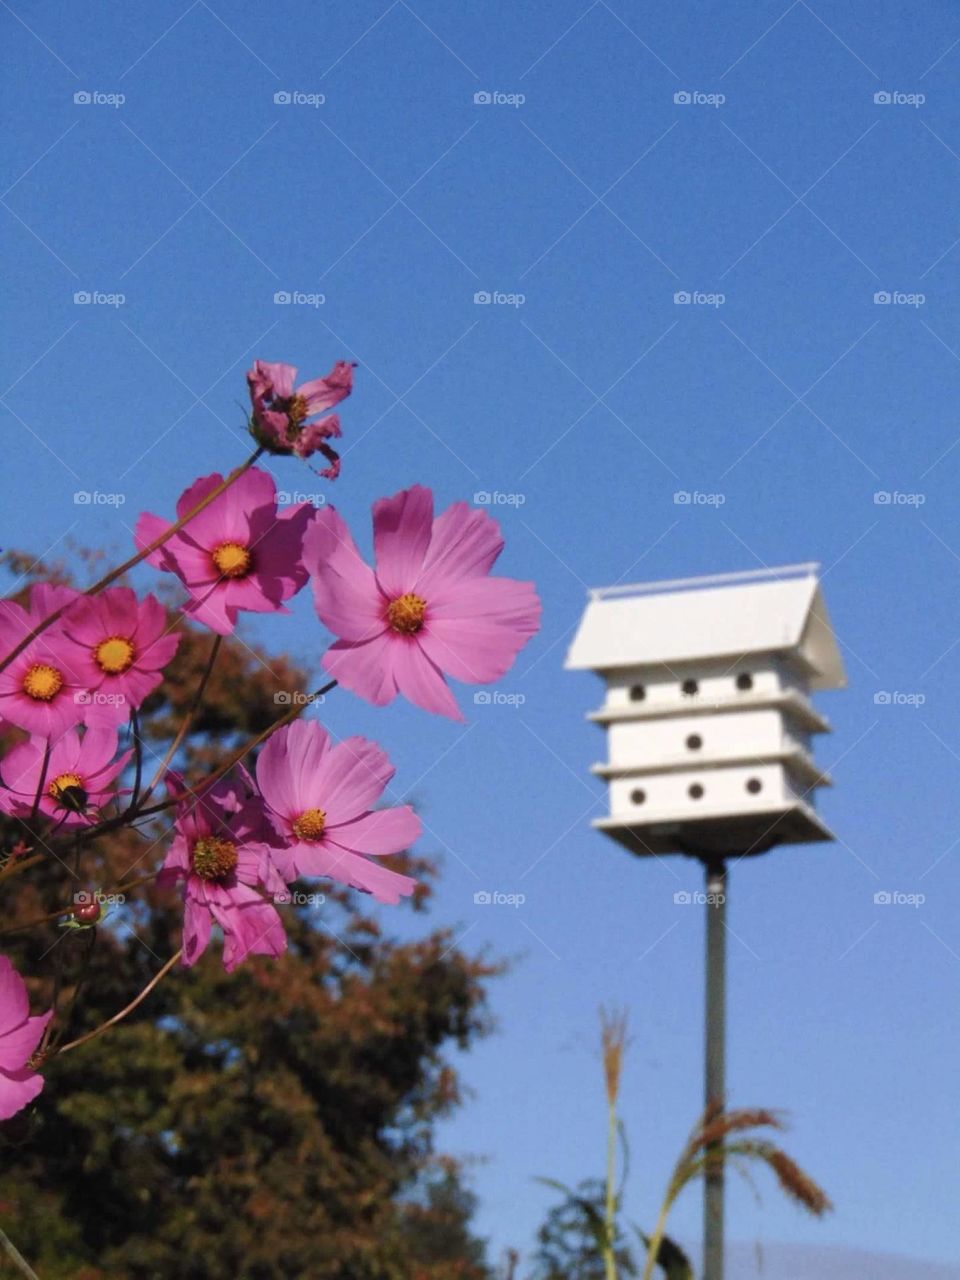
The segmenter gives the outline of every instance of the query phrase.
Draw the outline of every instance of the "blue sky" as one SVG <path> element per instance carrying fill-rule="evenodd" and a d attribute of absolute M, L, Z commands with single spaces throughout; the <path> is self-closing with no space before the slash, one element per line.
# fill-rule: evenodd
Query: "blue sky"
<path fill-rule="evenodd" d="M 960 461 L 960 312 L 957 307 L 960 17 L 953 6 L 788 1 L 674 7 L 619 0 L 507 3 L 363 0 L 347 6 L 207 0 L 88 6 L 20 0 L 4 5 L 6 138 L 0 232 L 8 270 L 4 543 L 56 554 L 71 539 L 125 555 L 139 510 L 167 511 L 192 478 L 243 458 L 243 372 L 254 357 L 290 360 L 312 376 L 342 357 L 359 361 L 355 394 L 344 408 L 344 467 L 335 500 L 365 542 L 370 501 L 419 480 L 444 502 L 493 493 L 507 539 L 502 571 L 539 582 L 545 626 L 501 688 L 524 700 L 469 708 L 467 729 L 399 706 L 377 713 L 344 693 L 323 709 L 331 730 L 374 734 L 395 757 L 398 791 L 417 795 L 428 827 L 422 847 L 444 859 L 434 918 L 455 924 L 464 945 L 516 957 L 512 973 L 493 987 L 499 1031 L 462 1063 L 474 1096 L 442 1135 L 451 1150 L 485 1158 L 475 1171 L 481 1226 L 499 1244 L 527 1245 L 549 1198 L 535 1174 L 573 1181 L 602 1167 L 602 1100 L 595 1017 L 599 1002 L 628 1004 L 634 1033 L 623 1093 L 634 1158 L 627 1209 L 647 1224 L 676 1149 L 700 1106 L 701 918 L 672 897 L 697 881 L 686 862 L 639 864 L 589 829 L 604 800 L 587 767 L 605 748 L 583 715 L 600 700 L 599 682 L 561 669 L 587 586 L 819 559 L 851 686 L 820 700 L 836 731 L 817 748 L 837 785 L 821 806 L 838 844 L 778 850 L 736 870 L 730 889 L 730 1098 L 788 1108 L 795 1122 L 789 1149 L 824 1181 L 838 1208 L 826 1223 L 808 1223 L 766 1189 L 762 1207 L 741 1187 L 731 1193 L 730 1234 L 958 1260 L 955 1230 L 960 731 L 957 726 L 960 550 L 954 498 Z M 316 664 L 325 641 L 304 598 L 291 619 L 244 627 L 243 633 Z M 271 467 L 287 491 L 323 491 L 306 467 L 279 459 Z M 693 1193 L 677 1208 L 676 1233 L 697 1239 L 700 1198 Z M 526 896 L 522 907 L 474 906 L 480 888 Z M 925 895 L 922 907 L 875 907 L 880 890 Z M 678 505 L 678 491 L 714 497 Z M 877 705 L 879 691 L 913 696 Z M 423 926 L 396 914 L 404 934 Z"/>

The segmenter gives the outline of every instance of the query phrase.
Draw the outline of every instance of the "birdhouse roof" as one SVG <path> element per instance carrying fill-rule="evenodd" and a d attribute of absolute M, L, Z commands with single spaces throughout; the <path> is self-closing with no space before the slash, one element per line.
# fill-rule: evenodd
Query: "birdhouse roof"
<path fill-rule="evenodd" d="M 751 654 L 768 653 L 793 656 L 806 668 L 812 689 L 838 688 L 846 684 L 843 663 L 820 590 L 816 563 L 745 572 L 593 590 L 567 657 L 567 668 L 603 671 L 685 663 L 720 658 L 734 660 Z"/>

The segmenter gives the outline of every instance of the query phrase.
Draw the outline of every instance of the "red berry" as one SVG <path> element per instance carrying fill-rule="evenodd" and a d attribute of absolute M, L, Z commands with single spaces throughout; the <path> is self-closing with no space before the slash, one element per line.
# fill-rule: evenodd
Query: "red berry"
<path fill-rule="evenodd" d="M 73 913 L 76 919 L 82 923 L 87 924 L 94 924 L 99 921 L 101 914 L 101 907 L 99 902 L 92 898 L 78 903 L 73 907 Z M 84 895 L 85 900 L 88 895 Z"/>

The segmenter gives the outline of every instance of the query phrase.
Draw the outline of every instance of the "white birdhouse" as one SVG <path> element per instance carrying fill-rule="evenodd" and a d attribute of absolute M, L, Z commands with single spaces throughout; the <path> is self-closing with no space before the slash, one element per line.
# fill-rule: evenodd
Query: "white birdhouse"
<path fill-rule="evenodd" d="M 830 728 L 810 702 L 810 691 L 843 687 L 846 676 L 812 563 L 775 569 L 594 590 L 567 657 L 567 668 L 595 670 L 606 682 L 606 702 L 588 717 L 606 728 L 608 761 L 593 766 L 593 772 L 609 782 L 609 815 L 593 822 L 636 854 L 738 855 L 763 852 L 776 844 L 834 839 L 814 811 L 814 790 L 830 782 L 813 761 L 811 737 Z"/>

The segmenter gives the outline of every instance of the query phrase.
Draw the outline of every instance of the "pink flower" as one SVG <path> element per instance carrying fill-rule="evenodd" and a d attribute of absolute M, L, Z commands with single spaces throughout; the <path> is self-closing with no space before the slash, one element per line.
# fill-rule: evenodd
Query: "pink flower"
<path fill-rule="evenodd" d="M 282 603 L 302 588 L 308 576 L 301 559 L 304 534 L 315 513 L 310 503 L 296 504 L 278 514 L 275 483 L 268 473 L 255 468 L 245 473 L 147 559 L 161 569 L 176 573 L 192 596 L 184 610 L 222 636 L 233 632 L 239 610 L 288 613 Z M 182 518 L 223 480 L 217 473 L 198 479 L 181 496 L 177 504 L 177 518 Z M 135 533 L 137 545 L 143 549 L 170 527 L 163 519 L 145 512 L 138 520 Z"/>
<path fill-rule="evenodd" d="M 525 643 L 538 631 L 541 606 L 533 584 L 488 575 L 504 544 L 497 523 L 486 514 L 459 501 L 434 520 L 432 491 L 418 485 L 373 504 L 375 572 L 362 559 L 343 520 L 332 506 L 319 514 L 305 543 L 305 557 L 312 570 L 316 610 L 322 622 L 338 637 L 323 659 L 323 668 L 348 689 L 378 706 L 391 702 L 398 692 L 428 711 L 463 720 L 444 675 L 469 683 L 486 683 L 502 678 Z"/>
<path fill-rule="evenodd" d="M 150 595 L 140 602 L 131 588 L 115 587 L 93 597 L 83 596 L 65 615 L 62 625 L 66 640 L 72 647 L 72 664 L 81 675 L 90 695 L 85 716 L 87 725 L 114 726 L 124 721 L 162 681 L 162 668 L 172 660 L 179 643 L 179 635 L 169 633 L 165 610 L 154 596 Z"/>
<path fill-rule="evenodd" d="M 167 774 L 168 789 L 183 800 L 177 807 L 174 828 L 176 834 L 157 879 L 158 886 L 184 881 L 183 966 L 192 966 L 207 948 L 214 920 L 223 929 L 223 964 L 228 973 L 251 954 L 278 956 L 286 950 L 286 937 L 278 912 L 260 891 L 275 895 L 286 895 L 286 884 L 273 864 L 273 850 L 262 838 L 269 833 L 261 805 L 249 792 L 249 776 L 244 770 L 237 778 L 222 780 L 198 797 L 185 792 L 182 780 L 175 774 Z"/>
<path fill-rule="evenodd" d="M 353 365 L 339 360 L 328 375 L 294 387 L 296 368 L 288 364 L 257 361 L 247 375 L 253 411 L 251 429 L 256 440 L 272 453 L 291 454 L 305 459 L 318 449 L 332 464 L 319 473 L 334 480 L 340 470 L 339 456 L 325 441 L 341 435 L 339 417 L 334 414 L 312 422 L 308 420 L 337 404 L 351 393 Z"/>
<path fill-rule="evenodd" d="M 44 1085 L 43 1078 L 26 1066 L 38 1046 L 43 1033 L 53 1014 L 53 1009 L 42 1015 L 31 1017 L 25 984 L 7 956 L 0 956 L 0 1120 L 7 1120 L 38 1096 Z"/>
<path fill-rule="evenodd" d="M 44 773 L 44 760 L 48 743 L 46 739 L 33 738 L 12 748 L 0 764 L 0 780 L 7 790 L 0 792 L 0 809 L 19 817 L 30 816 L 43 778 L 43 789 L 38 808 L 40 812 L 66 827 L 89 825 L 114 796 L 113 784 L 129 760 L 131 752 L 127 751 L 115 760 L 118 742 L 115 728 L 86 729 L 82 737 L 76 729 L 70 729 L 49 744 L 49 757 Z"/>
<path fill-rule="evenodd" d="M 37 636 L 0 674 L 0 717 L 34 735 L 55 737 L 84 719 L 87 706 L 85 670 L 78 667 L 72 647 L 65 641 L 61 620 Z M 5 655 L 51 613 L 79 598 L 79 593 L 68 587 L 36 584 L 31 588 L 27 610 L 12 601 L 0 601 L 0 656 Z"/>
<path fill-rule="evenodd" d="M 277 731 L 265 744 L 257 763 L 257 781 L 270 816 L 287 849 L 273 856 L 287 881 L 300 876 L 324 876 L 373 894 L 378 901 L 395 904 L 416 887 L 413 879 L 371 862 L 367 856 L 378 857 L 407 849 L 420 835 L 421 823 L 409 805 L 372 810 L 395 771 L 386 755 L 375 743 L 354 736 L 334 746 L 319 723 L 299 720 Z"/>

